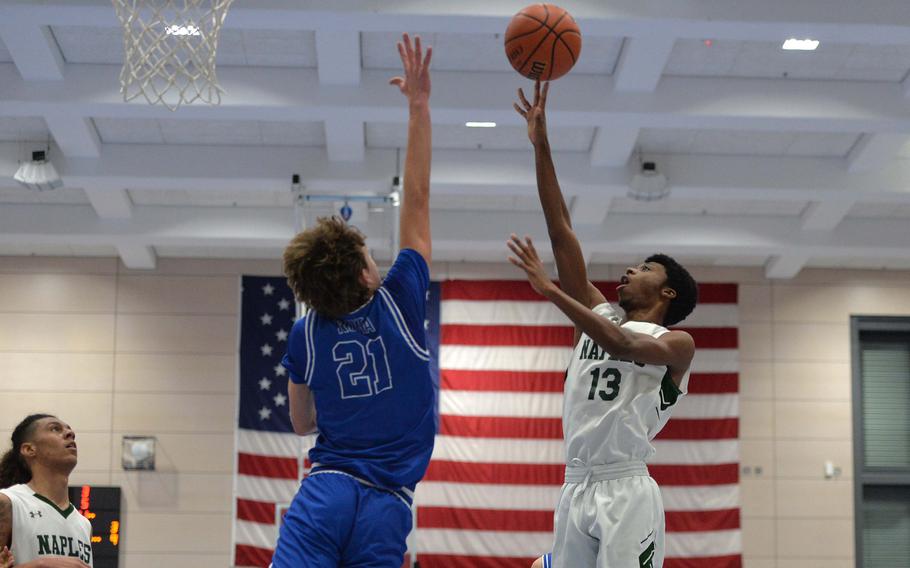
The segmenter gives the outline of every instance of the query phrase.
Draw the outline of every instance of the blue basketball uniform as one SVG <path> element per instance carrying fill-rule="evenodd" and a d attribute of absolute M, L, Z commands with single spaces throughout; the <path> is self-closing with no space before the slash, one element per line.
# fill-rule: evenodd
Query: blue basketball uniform
<path fill-rule="evenodd" d="M 414 250 L 403 249 L 372 299 L 350 314 L 334 320 L 311 311 L 293 325 L 283 363 L 294 383 L 307 385 L 314 395 L 319 435 L 308 456 L 313 464 L 310 476 L 304 480 L 284 520 L 273 560 L 274 568 L 305 566 L 401 566 L 410 527 L 413 490 L 428 468 L 437 426 L 436 389 L 431 380 L 424 325 L 430 273 L 424 258 Z"/>
<path fill-rule="evenodd" d="M 543 568 L 552 568 L 552 553 L 548 553 L 543 556 Z"/>

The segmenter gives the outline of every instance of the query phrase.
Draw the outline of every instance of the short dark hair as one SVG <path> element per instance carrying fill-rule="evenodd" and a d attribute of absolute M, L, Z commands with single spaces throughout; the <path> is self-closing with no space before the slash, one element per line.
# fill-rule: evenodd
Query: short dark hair
<path fill-rule="evenodd" d="M 35 423 L 44 418 L 54 418 L 54 415 L 37 413 L 27 416 L 15 427 L 11 436 L 12 446 L 0 459 L 0 488 L 5 488 L 15 485 L 29 482 L 32 477 L 32 473 L 26 461 L 21 455 L 21 445 L 31 440 L 35 430 Z"/>
<path fill-rule="evenodd" d="M 297 299 L 321 315 L 335 319 L 353 311 L 369 299 L 370 291 L 360 278 L 367 265 L 361 250 L 365 243 L 365 236 L 337 216 L 318 218 L 314 226 L 296 235 L 285 249 L 283 257 L 284 272 Z"/>
<path fill-rule="evenodd" d="M 662 265 L 667 275 L 667 281 L 666 286 L 676 291 L 676 297 L 672 299 L 665 315 L 663 325 L 670 326 L 684 320 L 693 310 L 697 302 L 698 294 L 698 287 L 696 282 L 689 272 L 673 258 L 665 254 L 657 253 L 648 257 L 644 262 L 654 262 Z"/>

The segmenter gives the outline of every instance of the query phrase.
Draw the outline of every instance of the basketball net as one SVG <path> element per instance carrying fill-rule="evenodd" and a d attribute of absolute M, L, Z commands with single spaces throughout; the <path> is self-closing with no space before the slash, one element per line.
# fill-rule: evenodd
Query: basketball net
<path fill-rule="evenodd" d="M 218 84 L 215 68 L 216 53 L 219 34 L 228 9 L 233 0 L 112 0 L 124 32 L 124 64 L 120 75 L 121 91 L 127 103 L 142 95 L 150 104 L 163 104 L 173 111 L 181 105 L 200 100 L 212 105 L 220 104 L 222 90 Z"/>

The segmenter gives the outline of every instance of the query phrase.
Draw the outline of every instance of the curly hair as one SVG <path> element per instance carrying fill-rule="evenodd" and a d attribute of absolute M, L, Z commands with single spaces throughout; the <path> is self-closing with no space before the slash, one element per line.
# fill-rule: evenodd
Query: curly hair
<path fill-rule="evenodd" d="M 316 311 L 320 315 L 335 319 L 356 309 L 369 299 L 370 291 L 360 278 L 363 271 L 367 266 L 361 250 L 365 243 L 365 236 L 359 231 L 336 216 L 318 219 L 316 225 L 296 235 L 285 249 L 283 257 L 284 271 L 290 286 L 298 300 Z"/>
<path fill-rule="evenodd" d="M 687 270 L 674 259 L 668 255 L 657 253 L 648 257 L 644 262 L 654 262 L 662 265 L 665 269 L 667 276 L 667 287 L 671 288 L 676 291 L 676 297 L 672 299 L 665 315 L 663 325 L 667 326 L 674 325 L 685 319 L 693 310 L 697 302 L 698 294 L 698 287 L 696 282 Z"/>
<path fill-rule="evenodd" d="M 33 476 L 29 466 L 20 453 L 21 447 L 23 443 L 30 441 L 35 429 L 35 423 L 44 418 L 51 418 L 55 416 L 48 414 L 32 414 L 23 419 L 14 429 L 11 437 L 12 447 L 0 459 L 0 488 L 5 488 L 15 485 L 29 482 Z"/>

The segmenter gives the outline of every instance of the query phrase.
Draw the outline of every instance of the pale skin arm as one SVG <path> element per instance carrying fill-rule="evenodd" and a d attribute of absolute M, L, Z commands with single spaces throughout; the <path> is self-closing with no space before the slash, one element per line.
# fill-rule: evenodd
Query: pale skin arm
<path fill-rule="evenodd" d="M 7 546 L 3 546 L 0 550 L 0 568 L 12 568 L 15 564 L 15 559 L 11 552 Z"/>
<path fill-rule="evenodd" d="M 295 433 L 301 436 L 313 433 L 316 429 L 316 412 L 315 403 L 312 391 L 304 384 L 297 384 L 292 381 L 288 381 L 289 407 L 290 417 Z"/>
<path fill-rule="evenodd" d="M 400 233 L 400 247 L 410 248 L 421 254 L 427 263 L 431 262 L 431 240 L 429 210 L 430 171 L 431 157 L 431 126 L 429 104 L 431 85 L 429 68 L 433 48 L 428 47 L 424 56 L 420 38 L 415 38 L 413 45 L 409 36 L 403 33 L 402 42 L 397 43 L 405 75 L 392 78 L 390 84 L 397 85 L 408 101 L 409 111 L 408 138 L 405 163 L 404 193 L 401 206 Z"/>
<path fill-rule="evenodd" d="M 12 526 L 12 505 L 9 497 L 3 494 L 0 494 L 0 545 L 6 547 L 11 546 Z"/>
<path fill-rule="evenodd" d="M 570 297 L 550 280 L 529 236 L 522 240 L 513 234 L 508 244 L 515 257 L 509 257 L 510 262 L 523 270 L 534 289 L 553 303 L 580 329 L 611 355 L 621 359 L 633 360 L 640 363 L 667 366 L 677 387 L 688 369 L 694 355 L 694 341 L 688 333 L 677 330 L 671 331 L 658 338 L 626 330 L 596 314 L 587 306 Z"/>

